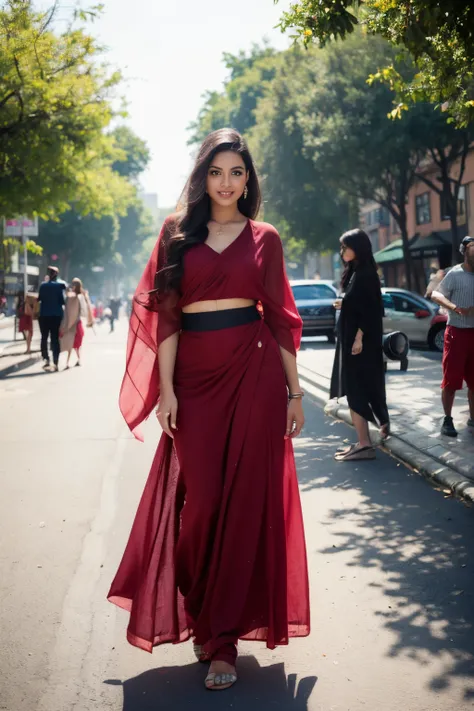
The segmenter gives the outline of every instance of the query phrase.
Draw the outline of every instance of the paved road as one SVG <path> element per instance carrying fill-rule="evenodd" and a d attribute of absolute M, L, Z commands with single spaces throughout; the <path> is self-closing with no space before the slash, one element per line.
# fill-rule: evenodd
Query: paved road
<path fill-rule="evenodd" d="M 0 381 L 0 631 L 0 709 L 11 711 L 203 711 L 208 709 L 306 711 L 435 711 L 448 708 L 465 711 L 474 705 L 474 607 L 473 512 L 449 498 L 384 454 L 376 462 L 336 464 L 332 458 L 335 449 L 351 432 L 346 426 L 327 420 L 317 406 L 307 401 L 307 427 L 296 448 L 304 510 L 310 567 L 313 625 L 312 636 L 270 653 L 257 643 L 242 644 L 238 686 L 222 695 L 203 690 L 204 668 L 194 663 L 190 644 L 158 649 L 152 656 L 128 646 L 124 636 L 127 615 L 106 602 L 105 595 L 123 549 L 138 499 L 153 455 L 158 431 L 155 422 L 148 423 L 145 446 L 133 441 L 122 424 L 116 403 L 123 361 L 125 329 L 120 323 L 117 333 L 109 336 L 105 327 L 94 337 L 89 333 L 83 367 L 56 374 L 43 374 L 38 365 Z"/>

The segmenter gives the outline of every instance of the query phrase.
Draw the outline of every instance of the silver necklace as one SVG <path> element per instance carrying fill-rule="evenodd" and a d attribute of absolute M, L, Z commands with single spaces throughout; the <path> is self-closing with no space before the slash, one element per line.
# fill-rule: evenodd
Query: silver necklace
<path fill-rule="evenodd" d="M 215 220 L 211 221 L 217 225 L 218 225 L 218 229 L 215 231 L 215 235 L 218 237 L 222 236 L 224 233 L 224 228 L 233 223 L 237 221 L 233 220 L 232 220 L 222 223 L 221 223 Z"/>

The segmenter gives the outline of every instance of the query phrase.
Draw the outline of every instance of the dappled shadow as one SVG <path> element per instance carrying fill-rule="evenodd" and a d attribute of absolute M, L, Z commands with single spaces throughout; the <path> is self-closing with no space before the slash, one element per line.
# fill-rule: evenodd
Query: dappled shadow
<path fill-rule="evenodd" d="M 215 709 L 232 708 L 233 711 L 261 711 L 268 709 L 279 711 L 307 711 L 309 698 L 317 681 L 317 677 L 307 677 L 300 680 L 297 685 L 296 675 L 286 675 L 283 663 L 261 668 L 254 656 L 244 656 L 239 659 L 238 666 L 239 680 L 233 688 L 224 692 L 209 692 L 204 687 L 204 680 L 208 667 L 196 663 L 184 666 L 163 667 L 148 671 L 123 683 L 123 711 L 184 711 L 191 708 L 195 711 L 211 711 Z M 116 685 L 122 683 L 116 680 L 105 680 L 105 684 Z"/>
<path fill-rule="evenodd" d="M 333 546 L 317 551 L 322 557 L 341 556 L 345 562 L 349 551 L 351 568 L 375 568 L 378 580 L 382 571 L 388 581 L 383 592 L 389 604 L 377 612 L 394 639 L 388 656 L 409 658 L 424 667 L 437 662 L 438 671 L 430 679 L 430 689 L 438 691 L 449 691 L 454 677 L 464 683 L 463 693 L 466 700 L 474 699 L 474 555 L 472 543 L 474 539 L 474 512 L 459 501 L 443 498 L 443 492 L 432 487 L 428 482 L 386 455 L 379 453 L 377 461 L 337 463 L 333 459 L 334 452 L 344 437 L 352 435 L 351 430 L 341 423 L 328 422 L 327 436 L 315 438 L 310 430 L 305 432 L 306 437 L 295 443 L 298 470 L 302 491 L 326 488 L 358 490 L 363 502 L 356 508 L 341 507 L 330 510 L 323 524 L 332 528 Z"/>

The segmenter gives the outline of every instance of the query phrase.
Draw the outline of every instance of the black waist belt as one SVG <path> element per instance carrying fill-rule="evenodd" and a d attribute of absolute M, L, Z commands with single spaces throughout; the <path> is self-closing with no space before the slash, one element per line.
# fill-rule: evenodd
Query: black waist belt
<path fill-rule="evenodd" d="M 261 319 L 260 314 L 255 305 L 248 307 L 206 312 L 194 313 L 182 313 L 181 327 L 183 331 L 208 331 L 219 330 L 247 324 Z"/>

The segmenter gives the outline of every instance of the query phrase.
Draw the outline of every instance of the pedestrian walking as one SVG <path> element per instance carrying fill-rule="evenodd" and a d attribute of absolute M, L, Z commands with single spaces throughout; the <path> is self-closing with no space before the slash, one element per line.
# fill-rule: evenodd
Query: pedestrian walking
<path fill-rule="evenodd" d="M 26 342 L 26 354 L 31 354 L 31 345 L 33 333 L 33 326 L 34 304 L 30 295 L 26 295 L 26 299 L 23 291 L 18 291 L 17 298 L 16 315 L 18 323 L 18 330 L 23 336 Z"/>
<path fill-rule="evenodd" d="M 384 311 L 380 283 L 369 237 L 363 230 L 355 229 L 343 234 L 340 241 L 342 259 L 345 265 L 341 285 L 345 297 L 334 304 L 341 310 L 338 326 L 338 336 L 330 390 L 330 398 L 347 396 L 352 419 L 359 441 L 337 453 L 334 457 L 339 461 L 346 461 L 375 458 L 375 450 L 370 439 L 368 421 L 378 424 L 383 439 L 389 435 L 389 416 L 386 402 L 385 379 L 383 356 L 383 317 Z"/>
<path fill-rule="evenodd" d="M 114 328 L 115 322 L 119 317 L 120 306 L 121 304 L 120 299 L 111 297 L 109 301 L 110 317 L 110 333 L 114 332 Z"/>
<path fill-rule="evenodd" d="M 80 278 L 74 278 L 71 283 L 71 286 L 68 292 L 64 311 L 64 315 L 60 330 L 60 340 L 61 352 L 67 352 L 67 360 L 65 368 L 69 369 L 70 358 L 73 348 L 76 352 L 77 358 L 76 366 L 80 366 L 81 349 L 84 336 L 84 328 L 83 321 L 86 321 L 88 327 L 92 327 L 93 323 L 92 309 L 87 292 L 84 289 Z"/>
<path fill-rule="evenodd" d="M 65 282 L 59 279 L 59 271 L 57 267 L 49 266 L 47 270 L 47 277 L 40 287 L 38 299 L 40 303 L 39 322 L 41 334 L 41 350 L 43 361 L 43 369 L 49 369 L 50 365 L 50 360 L 48 346 L 48 342 L 49 338 L 51 342 L 51 349 L 53 356 L 53 367 L 56 372 L 58 369 L 59 355 L 60 351 L 59 332 L 62 319 L 65 300 L 65 294 L 66 286 Z"/>
<path fill-rule="evenodd" d="M 261 203 L 260 188 L 253 161 L 243 138 L 233 129 L 222 129 L 209 135 L 201 147 L 176 215 L 166 220 L 156 246 L 137 289 L 130 322 L 126 370 L 120 397 L 121 412 L 138 438 L 138 425 L 153 411 L 160 396 L 157 414 L 163 433 L 120 567 L 111 587 L 108 599 L 131 612 L 127 636 L 129 643 L 151 652 L 153 647 L 166 642 L 179 643 L 193 637 L 197 660 L 211 662 L 205 685 L 209 690 L 229 689 L 235 682 L 238 639 L 266 641 L 268 649 L 309 634 L 309 598 L 304 534 L 292 442 L 303 426 L 304 416 L 295 355 L 300 342 L 302 326 L 285 271 L 281 238 L 271 225 L 255 221 Z"/>
<path fill-rule="evenodd" d="M 464 259 L 463 263 L 452 268 L 447 274 L 436 290 L 432 294 L 432 300 L 448 311 L 448 323 L 445 333 L 443 361 L 442 401 L 444 416 L 441 432 L 445 436 L 456 437 L 458 433 L 453 422 L 452 411 L 456 391 L 462 390 L 464 380 L 467 384 L 470 415 L 467 425 L 474 428 L 474 237 L 466 236 L 459 247 Z"/>

